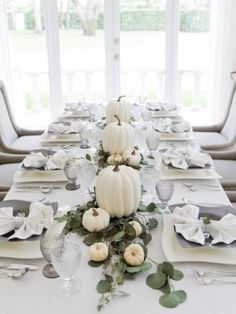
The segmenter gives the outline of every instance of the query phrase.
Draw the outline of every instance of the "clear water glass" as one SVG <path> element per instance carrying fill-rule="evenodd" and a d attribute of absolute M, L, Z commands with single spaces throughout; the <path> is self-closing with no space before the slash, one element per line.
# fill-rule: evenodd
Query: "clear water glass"
<path fill-rule="evenodd" d="M 166 210 L 164 209 L 168 209 L 168 203 L 172 197 L 174 192 L 174 184 L 172 181 L 164 180 L 159 180 L 156 184 L 156 192 L 158 197 L 161 202 L 161 209 Z"/>
<path fill-rule="evenodd" d="M 44 266 L 42 271 L 44 276 L 48 278 L 56 278 L 59 276 L 53 266 L 51 262 L 51 252 L 53 248 L 55 248 L 56 245 L 58 245 L 57 240 L 61 236 L 60 234 L 56 234 L 48 233 L 46 232 L 44 236 L 41 238 L 40 243 L 40 248 L 43 258 L 49 263 Z"/>
<path fill-rule="evenodd" d="M 157 182 L 159 173 L 158 172 L 153 166 L 145 166 L 147 167 L 142 167 L 141 171 L 140 169 L 140 174 L 141 182 L 143 190 L 143 199 L 144 203 L 152 202 L 154 200 L 155 190 L 155 183 Z"/>
<path fill-rule="evenodd" d="M 75 160 L 73 159 L 66 161 L 65 164 L 64 169 L 64 173 L 66 177 L 69 181 L 65 186 L 66 189 L 69 190 L 76 190 L 80 188 L 80 186 L 81 185 L 77 184 L 78 166 Z"/>
<path fill-rule="evenodd" d="M 159 137 L 157 133 L 153 131 L 154 132 L 149 133 L 146 138 L 146 143 L 148 148 L 150 152 L 151 153 L 147 156 L 150 158 L 154 159 L 154 155 L 153 155 L 154 153 L 157 149 L 159 145 L 160 139 L 159 141 Z"/>
<path fill-rule="evenodd" d="M 151 111 L 144 108 L 141 113 L 142 118 L 144 122 L 143 127 L 143 129 L 147 130 L 149 127 L 152 116 L 152 115 Z"/>
<path fill-rule="evenodd" d="M 77 236 L 75 235 L 61 235 L 61 237 L 56 240 L 57 245 L 55 247 L 51 252 L 51 256 L 52 264 L 62 280 L 61 281 L 60 285 L 56 288 L 55 293 L 61 296 L 71 296 L 79 292 L 81 287 L 81 283 L 76 276 L 81 260 L 81 256 L 82 254 L 81 249 L 81 245 Z"/>
<path fill-rule="evenodd" d="M 80 183 L 81 181 L 81 188 L 84 189 L 89 189 L 91 186 L 94 181 L 95 183 L 96 171 L 96 167 L 90 162 L 86 160 L 81 160 L 79 164 L 79 177 L 81 178 Z"/>

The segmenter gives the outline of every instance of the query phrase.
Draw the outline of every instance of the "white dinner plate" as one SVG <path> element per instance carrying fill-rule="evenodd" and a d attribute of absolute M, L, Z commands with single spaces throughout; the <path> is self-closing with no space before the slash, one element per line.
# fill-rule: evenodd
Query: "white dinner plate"
<path fill-rule="evenodd" d="M 67 180 L 67 178 L 66 178 L 63 170 L 59 170 L 41 171 L 34 170 L 32 171 L 29 170 L 25 171 L 16 171 L 16 172 L 13 179 L 14 183 L 18 183 L 37 182 L 66 182 Z"/>
<path fill-rule="evenodd" d="M 170 180 L 189 179 L 203 180 L 214 179 L 218 179 L 222 177 L 215 171 L 216 170 L 211 168 L 209 169 L 194 169 L 190 168 L 185 170 L 180 169 L 168 168 L 162 165 L 160 167 L 160 175 L 161 179 L 166 180 Z"/>
<path fill-rule="evenodd" d="M 81 141 L 81 138 L 79 134 L 62 134 L 58 135 L 49 133 L 45 132 L 47 133 L 42 134 L 40 139 L 41 143 L 56 143 L 79 142 Z"/>
<path fill-rule="evenodd" d="M 162 246 L 166 259 L 171 262 L 203 262 L 212 263 L 227 264 L 236 265 L 236 248 L 214 247 L 209 247 L 207 246 L 203 247 L 199 247 L 189 248 L 187 247 L 183 248 L 178 241 L 175 233 L 172 215 L 167 215 L 163 215 L 163 223 L 162 242 Z"/>

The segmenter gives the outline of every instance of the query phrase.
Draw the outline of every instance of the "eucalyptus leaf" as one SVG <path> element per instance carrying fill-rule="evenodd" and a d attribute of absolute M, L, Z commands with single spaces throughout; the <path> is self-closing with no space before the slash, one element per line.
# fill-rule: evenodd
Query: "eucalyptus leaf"
<path fill-rule="evenodd" d="M 104 264 L 104 261 L 101 262 L 89 260 L 91 261 L 88 262 L 89 266 L 94 267 L 99 267 Z"/>
<path fill-rule="evenodd" d="M 172 293 L 171 293 L 164 295 L 160 297 L 159 302 L 163 307 L 170 308 L 175 308 L 177 307 L 179 303 L 179 299 L 178 296 Z"/>
<path fill-rule="evenodd" d="M 146 283 L 150 288 L 155 289 L 159 289 L 163 287 L 165 285 L 166 281 L 166 277 L 164 273 L 160 272 L 156 273 L 154 273 L 149 275 L 146 279 Z"/>
<path fill-rule="evenodd" d="M 126 267 L 126 271 L 129 273 L 136 273 L 138 272 L 150 270 L 152 268 L 152 264 L 148 262 L 143 263 L 142 265 L 138 266 L 128 266 Z"/>
<path fill-rule="evenodd" d="M 154 212 L 156 208 L 156 204 L 152 202 L 147 206 L 146 207 L 146 211 L 149 212 Z"/>
<path fill-rule="evenodd" d="M 109 292 L 111 289 L 111 284 L 106 280 L 100 280 L 97 285 L 97 292 L 102 294 L 103 293 Z"/>
<path fill-rule="evenodd" d="M 87 155 L 85 156 L 87 160 L 91 161 L 91 156 L 89 154 L 85 154 Z"/>
<path fill-rule="evenodd" d="M 148 251 L 148 250 L 145 244 L 141 243 L 136 243 L 138 244 L 143 248 L 144 252 L 144 259 L 145 261 Z"/>
<path fill-rule="evenodd" d="M 173 273 L 170 277 L 172 279 L 176 281 L 177 281 L 181 280 L 184 276 L 184 274 L 180 271 L 175 269 Z"/>
<path fill-rule="evenodd" d="M 124 231 L 120 231 L 118 232 L 113 236 L 111 240 L 115 242 L 121 241 L 125 234 L 125 232 Z"/>
<path fill-rule="evenodd" d="M 125 227 L 125 231 L 126 235 L 133 239 L 136 237 L 136 232 L 133 226 L 129 223 L 127 223 Z"/>
<path fill-rule="evenodd" d="M 152 239 L 152 235 L 150 233 L 146 233 L 142 235 L 141 236 L 141 237 L 143 241 L 144 245 L 148 245 L 148 243 L 150 243 Z"/>
<path fill-rule="evenodd" d="M 125 272 L 124 275 L 124 279 L 130 280 L 134 280 L 135 278 L 135 273 L 131 273 Z"/>
<path fill-rule="evenodd" d="M 106 281 L 111 284 L 113 281 L 113 277 L 111 275 L 105 274 Z"/>
<path fill-rule="evenodd" d="M 167 279 L 165 285 L 161 288 L 159 289 L 165 294 L 169 294 L 171 291 L 170 284 L 169 286 L 169 282 Z"/>
<path fill-rule="evenodd" d="M 179 303 L 181 303 L 185 302 L 186 298 L 187 300 L 187 295 L 185 291 L 181 290 L 176 290 L 178 291 L 173 291 L 172 294 L 176 295 L 178 297 Z"/>
<path fill-rule="evenodd" d="M 157 227 L 158 226 L 158 222 L 157 219 L 153 218 L 149 219 L 149 220 L 147 225 L 148 229 L 153 229 Z"/>
<path fill-rule="evenodd" d="M 174 268 L 172 264 L 168 262 L 163 262 L 162 265 L 162 270 L 166 275 L 171 276 L 172 276 L 174 272 Z"/>

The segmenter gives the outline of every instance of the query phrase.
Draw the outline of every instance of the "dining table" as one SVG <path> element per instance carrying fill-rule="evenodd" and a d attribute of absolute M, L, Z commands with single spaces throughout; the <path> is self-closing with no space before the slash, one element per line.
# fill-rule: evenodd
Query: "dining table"
<path fill-rule="evenodd" d="M 165 249 L 167 243 L 163 229 L 164 214 L 154 213 L 158 221 L 158 227 L 152 231 L 152 240 L 148 245 L 148 255 L 150 259 L 160 263 L 167 260 L 172 261 L 175 267 L 183 272 L 184 276 L 183 280 L 174 283 L 176 289 L 184 290 L 187 294 L 187 300 L 174 309 L 163 308 L 159 303 L 159 298 L 161 294 L 159 290 L 151 289 L 146 285 L 146 276 L 154 270 L 140 273 L 134 280 L 126 280 L 121 289 L 126 292 L 129 296 L 118 296 L 100 312 L 111 314 L 127 314 L 131 313 L 140 314 L 146 313 L 151 314 L 164 314 L 168 313 L 189 314 L 234 314 L 236 307 L 236 284 L 217 284 L 203 285 L 193 277 L 193 270 L 206 271 L 236 271 L 236 260 L 231 261 L 222 255 L 220 259 L 214 261 L 214 252 L 209 251 L 209 260 L 198 255 L 185 257 L 187 254 L 171 256 Z M 97 313 L 96 307 L 99 299 L 99 295 L 96 290 L 97 283 L 102 277 L 101 267 L 93 268 L 88 265 L 88 247 L 83 243 L 82 238 L 78 238 L 81 244 L 82 254 L 82 259 L 79 267 L 78 274 L 82 287 L 79 293 L 69 297 L 59 297 L 54 292 L 60 278 L 50 279 L 43 276 L 42 269 L 46 262 L 43 258 L 24 258 L 23 254 L 21 258 L 1 257 L 1 245 L 0 249 L 0 264 L 16 263 L 37 265 L 39 269 L 35 271 L 31 271 L 25 276 L 17 281 L 7 277 L 0 278 L 0 314 L 90 314 Z M 186 199 L 195 204 L 203 203 L 224 206 L 230 206 L 231 204 L 221 185 L 218 177 L 210 178 L 206 180 L 190 178 L 173 178 L 174 186 L 174 193 L 169 203 L 171 205 L 185 203 Z M 59 189 L 52 189 L 48 194 L 42 193 L 41 189 L 19 191 L 14 184 L 6 195 L 5 200 L 15 200 L 38 201 L 44 198 L 44 202 L 57 202 L 61 212 L 66 212 L 75 206 L 85 201 L 89 196 L 84 189 L 69 191 L 64 188 L 65 182 L 58 183 Z M 165 140 L 161 141 L 158 149 L 155 153 L 157 158 L 161 149 L 169 147 L 173 145 L 181 147 L 190 143 L 195 147 L 199 147 L 192 132 L 190 141 L 171 141 Z M 145 130 L 134 125 L 139 146 L 143 144 L 142 151 L 145 155 Z M 74 143 L 73 147 L 67 147 L 67 150 L 72 149 L 77 151 L 79 155 L 94 154 L 96 148 L 92 147 L 86 149 L 80 148 L 79 143 Z M 192 186 L 203 183 L 213 185 L 218 189 L 201 188 L 192 190 L 187 185 Z M 50 144 L 54 148 L 61 148 L 58 143 Z M 159 202 L 155 194 L 155 202 Z M 157 175 L 156 181 L 160 180 Z"/>

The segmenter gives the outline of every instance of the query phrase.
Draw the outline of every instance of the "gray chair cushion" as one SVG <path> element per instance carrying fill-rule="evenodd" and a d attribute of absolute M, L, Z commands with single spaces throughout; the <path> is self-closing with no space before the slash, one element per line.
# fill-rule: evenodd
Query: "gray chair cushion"
<path fill-rule="evenodd" d="M 0 165 L 0 191 L 5 191 L 9 190 L 9 189 L 13 183 L 13 178 L 15 173 L 18 169 L 19 165 L 19 163 L 12 163 L 10 164 L 4 164 Z"/>
<path fill-rule="evenodd" d="M 221 133 L 215 132 L 194 132 L 194 136 L 195 136 L 197 141 L 200 145 L 201 147 L 213 145 L 218 145 L 227 144 L 228 142 L 228 141 Z"/>
<path fill-rule="evenodd" d="M 222 176 L 222 180 L 221 178 L 220 181 L 225 190 L 236 190 L 236 161 L 232 160 L 213 160 L 215 168 L 218 174 Z"/>
<path fill-rule="evenodd" d="M 10 146 L 12 147 L 10 148 L 25 150 L 31 151 L 36 149 L 40 149 L 41 148 L 40 141 L 40 136 L 38 135 L 33 135 L 31 136 L 23 136 L 19 137 L 12 142 Z"/>
<path fill-rule="evenodd" d="M 0 191 L 0 201 L 2 201 L 5 197 L 7 193 L 8 192 Z"/>

